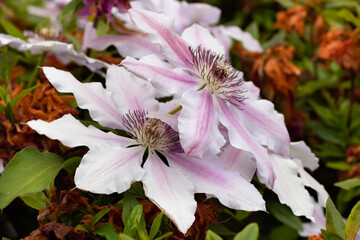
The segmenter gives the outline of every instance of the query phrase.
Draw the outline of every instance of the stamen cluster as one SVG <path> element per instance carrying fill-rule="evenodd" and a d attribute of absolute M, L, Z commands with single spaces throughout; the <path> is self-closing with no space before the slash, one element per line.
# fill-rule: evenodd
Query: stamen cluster
<path fill-rule="evenodd" d="M 147 112 L 143 111 L 135 111 L 124 114 L 122 119 L 124 125 L 128 131 L 131 137 L 136 140 L 139 144 L 153 153 L 157 151 L 163 153 L 165 152 L 170 153 L 181 152 L 183 151 L 181 147 L 179 138 L 179 134 L 175 131 L 167 124 L 158 119 L 146 117 Z"/>
<path fill-rule="evenodd" d="M 219 98 L 229 102 L 235 106 L 239 107 L 244 99 L 243 94 L 244 90 L 242 87 L 243 80 L 241 72 L 233 68 L 225 58 L 224 55 L 220 55 L 210 50 L 205 49 L 201 46 L 198 46 L 196 49 L 190 48 L 192 54 L 193 60 L 192 62 L 194 67 L 195 67 L 197 76 L 202 80 L 204 84 L 199 90 L 201 90 L 206 87 L 207 87 L 210 92 L 215 95 Z"/>

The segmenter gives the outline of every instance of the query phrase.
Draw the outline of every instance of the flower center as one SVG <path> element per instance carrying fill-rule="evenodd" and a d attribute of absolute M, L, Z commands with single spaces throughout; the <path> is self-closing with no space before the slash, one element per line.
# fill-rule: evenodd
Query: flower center
<path fill-rule="evenodd" d="M 193 60 L 193 65 L 195 68 L 195 73 L 204 84 L 199 90 L 201 90 L 206 87 L 211 93 L 215 95 L 222 100 L 227 101 L 236 106 L 239 107 L 244 99 L 243 94 L 244 90 L 242 86 L 243 80 L 243 76 L 241 72 L 233 68 L 228 62 L 223 55 L 216 54 L 210 50 L 206 50 L 200 46 L 195 49 L 189 48 L 192 54 Z"/>
<path fill-rule="evenodd" d="M 175 131 L 167 124 L 158 119 L 146 117 L 146 111 L 134 111 L 128 113 L 124 115 L 122 119 L 124 125 L 130 134 L 132 138 L 136 140 L 139 144 L 153 153 L 158 152 L 164 153 L 165 152 L 171 153 L 178 152 L 182 152 L 182 149 L 180 145 L 179 136 L 177 132 Z"/>

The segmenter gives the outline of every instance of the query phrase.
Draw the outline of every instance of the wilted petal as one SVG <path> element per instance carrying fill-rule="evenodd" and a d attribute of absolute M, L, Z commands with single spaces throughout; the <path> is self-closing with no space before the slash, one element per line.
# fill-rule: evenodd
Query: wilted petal
<path fill-rule="evenodd" d="M 252 37 L 250 33 L 242 31 L 239 27 L 235 26 L 226 27 L 222 26 L 219 26 L 220 30 L 224 35 L 229 37 L 237 41 L 241 42 L 244 48 L 249 51 L 262 52 L 262 48 L 260 44 L 256 39 Z"/>
<path fill-rule="evenodd" d="M 43 70 L 46 76 L 53 86 L 60 92 L 73 93 L 79 106 L 84 109 L 88 109 L 93 120 L 98 121 L 101 125 L 112 128 L 119 129 L 123 129 L 122 122 L 122 113 L 121 113 L 113 99 L 112 93 L 104 89 L 101 83 L 97 82 L 89 83 L 84 84 L 79 82 L 71 73 L 56 69 L 52 67 L 43 67 Z"/>
<path fill-rule="evenodd" d="M 196 194 L 197 193 L 204 193 L 216 196 L 222 204 L 230 208 L 234 209 L 250 211 L 265 210 L 265 203 L 260 194 L 254 186 L 243 178 L 236 172 L 230 172 L 223 169 L 218 158 L 214 156 L 208 157 L 204 157 L 204 159 L 199 159 L 191 158 L 183 154 L 167 154 L 167 158 L 171 167 L 175 166 L 181 169 L 185 176 L 189 177 L 194 184 Z"/>
<path fill-rule="evenodd" d="M 302 161 L 298 159 L 293 159 L 294 161 L 297 165 L 298 171 L 305 185 L 313 189 L 317 192 L 318 196 L 318 200 L 321 205 L 321 206 L 326 207 L 326 202 L 329 197 L 329 195 L 325 189 L 323 185 L 322 185 L 307 172 L 304 169 L 302 163 Z"/>
<path fill-rule="evenodd" d="M 272 161 L 273 166 L 276 176 L 275 182 L 273 190 L 278 196 L 281 203 L 288 205 L 292 210 L 295 215 L 300 216 L 304 216 L 313 221 L 314 221 L 313 213 L 314 205 L 308 192 L 305 188 L 304 183 L 302 179 L 298 177 L 298 169 L 296 163 L 293 161 L 276 154 L 270 154 Z"/>
<path fill-rule="evenodd" d="M 130 110 L 136 110 L 143 111 L 144 109 L 148 111 L 154 111 L 158 109 L 158 102 L 155 98 L 155 90 L 152 86 L 148 86 L 146 81 L 138 78 L 126 70 L 125 68 L 116 66 L 112 66 L 107 70 L 106 81 L 106 89 L 113 93 L 113 97 L 122 112 L 126 112 Z"/>
<path fill-rule="evenodd" d="M 116 192 L 121 193 L 127 190 L 133 182 L 141 180 L 145 172 L 140 165 L 142 160 L 143 150 L 144 149 L 136 147 L 130 148 L 125 148 L 107 145 L 98 145 L 85 154 L 75 174 L 75 183 L 78 188 L 95 193 L 104 194 L 110 194 Z"/>
<path fill-rule="evenodd" d="M 221 123 L 228 129 L 229 137 L 230 142 L 232 146 L 249 152 L 255 156 L 257 167 L 257 174 L 261 182 L 265 184 L 270 188 L 272 188 L 274 184 L 275 177 L 273 168 L 269 157 L 266 150 L 258 143 L 242 124 L 236 114 L 239 109 L 234 109 L 230 106 L 228 106 L 224 101 L 219 101 L 221 109 L 219 117 Z"/>
<path fill-rule="evenodd" d="M 40 134 L 46 135 L 47 137 L 61 141 L 64 145 L 69 147 L 86 146 L 91 148 L 100 143 L 105 143 L 113 145 L 126 146 L 130 144 L 131 140 L 127 138 L 121 137 L 110 132 L 106 133 L 92 126 L 86 127 L 71 115 L 67 114 L 62 117 L 51 122 L 47 122 L 42 120 L 34 120 L 27 122 L 30 127 Z"/>
<path fill-rule="evenodd" d="M 232 106 L 230 107 L 234 113 L 239 121 L 247 130 L 258 142 L 277 153 L 281 153 L 285 155 L 289 155 L 290 138 L 284 122 L 284 116 L 276 111 L 274 108 L 274 104 L 267 100 L 259 100 L 247 98 L 244 102 L 245 103 L 240 106 L 240 110 Z"/>
<path fill-rule="evenodd" d="M 145 174 L 142 180 L 146 196 L 156 204 L 175 224 L 182 233 L 186 233 L 186 232 L 195 220 L 196 201 L 194 199 L 194 187 L 187 177 L 182 174 L 180 170 L 168 167 L 162 162 L 156 154 L 150 154 L 144 166 Z"/>
<path fill-rule="evenodd" d="M 180 137 L 180 141 L 183 148 L 188 155 L 200 158 L 204 155 L 204 153 L 216 154 L 220 152 L 220 148 L 225 144 L 225 140 L 218 128 L 219 121 L 218 118 L 218 113 L 214 105 L 214 100 L 212 95 L 207 90 L 197 91 L 191 89 L 183 94 L 181 104 L 183 107 L 178 119 L 179 125 L 178 125 Z"/>
<path fill-rule="evenodd" d="M 234 147 L 230 144 L 228 144 L 222 148 L 220 153 L 219 156 L 221 160 L 222 164 L 226 170 L 239 172 L 242 177 L 246 180 L 250 182 L 252 179 L 256 171 L 256 164 L 255 160 L 252 159 L 252 155 L 248 152 Z"/>
<path fill-rule="evenodd" d="M 217 39 L 213 37 L 209 30 L 197 24 L 193 24 L 192 26 L 184 30 L 181 36 L 186 42 L 189 46 L 195 49 L 199 46 L 201 46 L 205 49 L 211 50 L 213 52 L 220 55 L 224 55 L 225 54 L 225 50 L 224 48 Z"/>
<path fill-rule="evenodd" d="M 125 68 L 134 74 L 139 77 L 147 80 L 151 82 L 154 87 L 163 92 L 166 92 L 172 94 L 177 94 L 181 95 L 185 91 L 198 85 L 199 85 L 195 77 L 193 77 L 186 73 L 180 68 L 170 68 L 167 64 L 163 62 L 153 55 L 149 55 L 138 60 L 128 57 L 121 63 Z"/>
<path fill-rule="evenodd" d="M 138 28 L 144 32 L 149 34 L 153 42 L 160 44 L 161 52 L 166 56 L 167 60 L 175 66 L 191 68 L 190 62 L 192 58 L 190 51 L 188 47 L 184 41 L 178 36 L 174 30 L 173 24 L 174 20 L 172 18 L 165 15 L 143 10 L 130 9 L 129 11 L 131 19 Z"/>
<path fill-rule="evenodd" d="M 300 141 L 298 142 L 291 142 L 290 147 L 290 156 L 291 158 L 295 158 L 301 160 L 303 166 L 313 171 L 319 167 L 319 159 L 312 152 L 310 148 L 306 145 L 304 141 Z"/>

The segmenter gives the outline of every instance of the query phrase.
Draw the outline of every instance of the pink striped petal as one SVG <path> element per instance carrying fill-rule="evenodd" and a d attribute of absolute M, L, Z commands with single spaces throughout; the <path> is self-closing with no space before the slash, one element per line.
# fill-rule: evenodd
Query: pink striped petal
<path fill-rule="evenodd" d="M 300 160 L 301 160 L 303 166 L 313 171 L 319 167 L 319 160 L 311 150 L 306 144 L 303 140 L 298 142 L 291 142 L 290 147 L 290 157 L 292 158 L 296 158 Z"/>
<path fill-rule="evenodd" d="M 113 93 L 113 97 L 122 112 L 127 112 L 130 110 L 137 110 L 144 111 L 142 110 L 153 111 L 158 110 L 159 106 L 158 102 L 155 98 L 155 89 L 147 84 L 148 82 L 138 78 L 126 70 L 125 68 L 116 66 L 112 66 L 107 70 L 106 81 L 106 89 Z"/>
<path fill-rule="evenodd" d="M 236 115 L 236 117 L 247 130 L 260 144 L 264 145 L 271 150 L 277 153 L 280 153 L 285 155 L 289 155 L 290 142 L 290 138 L 284 121 L 284 116 L 276 111 L 273 104 L 269 101 L 265 100 L 259 100 L 248 98 L 240 108 L 241 110 L 235 107 L 231 106 L 230 108 L 232 112 Z"/>
<path fill-rule="evenodd" d="M 252 159 L 252 155 L 248 152 L 234 147 L 230 144 L 226 144 L 221 150 L 221 154 L 220 152 L 219 157 L 221 160 L 222 164 L 226 170 L 239 172 L 242 177 L 246 180 L 250 182 L 252 179 L 256 171 L 256 162 Z"/>
<path fill-rule="evenodd" d="M 313 213 L 314 207 L 312 200 L 308 192 L 305 188 L 304 183 L 302 179 L 298 177 L 298 172 L 297 168 L 296 163 L 291 160 L 276 154 L 270 154 L 273 166 L 276 176 L 276 178 L 273 190 L 278 196 L 280 202 L 289 206 L 292 210 L 295 215 L 300 216 L 304 216 L 313 221 L 314 221 Z"/>
<path fill-rule="evenodd" d="M 183 67 L 187 67 L 191 69 L 191 63 L 192 57 L 189 49 L 185 42 L 178 36 L 174 30 L 173 22 L 175 21 L 172 18 L 165 15 L 152 12 L 144 10 L 130 9 L 129 12 L 131 19 L 138 28 L 144 32 L 149 34 L 153 42 L 160 44 L 161 51 L 166 57 L 169 62 L 175 66 Z"/>
<path fill-rule="evenodd" d="M 146 196 L 156 204 L 175 224 L 181 232 L 185 234 L 195 220 L 196 201 L 194 199 L 194 189 L 193 185 L 188 178 L 183 175 L 180 170 L 166 166 L 159 158 L 156 154 L 150 154 L 144 166 L 145 174 L 142 180 Z"/>
<path fill-rule="evenodd" d="M 167 64 L 163 62 L 153 55 L 149 55 L 138 60 L 128 57 L 121 63 L 126 69 L 134 74 L 139 77 L 147 80 L 151 82 L 154 87 L 161 91 L 172 94 L 177 94 L 181 95 L 182 93 L 190 88 L 194 88 L 199 85 L 197 79 L 184 72 L 181 68 L 170 68 Z"/>
<path fill-rule="evenodd" d="M 116 135 L 111 132 L 106 133 L 92 126 L 86 127 L 71 115 L 67 114 L 62 117 L 51 122 L 46 122 L 42 120 L 34 120 L 27 122 L 29 126 L 40 134 L 46 135 L 47 137 L 61 141 L 64 145 L 69 147 L 86 146 L 91 148 L 100 143 L 105 143 L 117 146 L 128 146 L 132 142 L 131 139 L 126 138 Z"/>
<path fill-rule="evenodd" d="M 214 105 L 214 100 L 212 95 L 207 90 L 197 91 L 191 89 L 183 94 L 181 104 L 183 107 L 178 119 L 179 125 L 178 125 L 180 137 L 180 141 L 183 148 L 188 155 L 200 158 L 204 155 L 204 153 L 216 154 L 220 152 L 220 148 L 225 144 L 225 140 L 218 128 L 219 122 L 218 113 Z"/>
<path fill-rule="evenodd" d="M 122 129 L 122 114 L 118 108 L 118 107 L 113 99 L 112 93 L 108 91 L 103 88 L 101 83 L 96 82 L 83 84 L 76 79 L 71 73 L 56 69 L 52 67 L 43 67 L 43 70 L 46 76 L 53 86 L 60 92 L 73 93 L 79 106 L 84 109 L 88 109 L 93 120 L 97 121 L 103 126 L 116 129 Z"/>
<path fill-rule="evenodd" d="M 132 183 L 136 181 L 140 181 L 144 175 L 144 169 L 142 169 L 140 165 L 142 160 L 143 149 L 138 147 L 127 148 L 105 145 L 99 145 L 94 148 L 89 150 L 89 151 L 83 158 L 75 174 L 75 184 L 80 189 L 101 194 L 121 193 L 129 189 Z"/>
<path fill-rule="evenodd" d="M 212 35 L 209 30 L 197 24 L 193 24 L 192 26 L 184 30 L 181 36 L 189 46 L 195 49 L 199 46 L 201 46 L 205 49 L 211 50 L 213 52 L 220 55 L 224 55 L 225 54 L 225 50 L 224 48 L 217 39 L 213 36 Z"/>
<path fill-rule="evenodd" d="M 230 144 L 235 147 L 249 152 L 253 154 L 256 160 L 257 166 L 257 173 L 259 178 L 261 182 L 265 184 L 272 189 L 275 179 L 274 171 L 270 160 L 266 150 L 253 137 L 244 127 L 242 122 L 238 118 L 236 111 L 237 109 L 234 110 L 231 105 L 229 107 L 224 101 L 219 101 L 221 110 L 220 113 L 220 122 L 228 129 Z"/>
<path fill-rule="evenodd" d="M 204 157 L 204 159 L 199 159 L 191 158 L 183 154 L 175 154 L 169 155 L 168 153 L 167 158 L 171 167 L 175 166 L 181 170 L 194 184 L 196 193 L 205 193 L 211 195 L 216 196 L 222 204 L 230 208 L 234 209 L 250 211 L 265 210 L 265 201 L 263 200 L 261 195 L 254 186 L 243 178 L 236 172 L 227 171 L 223 169 L 218 158 L 214 156 L 208 157 Z"/>

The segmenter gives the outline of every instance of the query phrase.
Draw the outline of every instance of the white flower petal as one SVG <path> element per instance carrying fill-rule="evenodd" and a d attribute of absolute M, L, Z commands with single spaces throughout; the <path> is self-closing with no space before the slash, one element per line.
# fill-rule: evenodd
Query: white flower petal
<path fill-rule="evenodd" d="M 292 210 L 295 215 L 300 216 L 304 216 L 313 221 L 314 221 L 313 211 L 314 209 L 314 205 L 310 196 L 308 192 L 305 188 L 304 183 L 302 179 L 298 177 L 298 171 L 296 163 L 290 159 L 288 159 L 276 154 L 270 154 L 272 160 L 273 168 L 275 172 L 276 176 L 275 182 L 273 190 L 278 196 L 281 203 L 288 205 Z"/>
<path fill-rule="evenodd" d="M 143 148 L 139 147 L 126 148 L 110 146 L 111 145 L 99 145 L 94 148 L 89 150 L 89 151 L 83 158 L 75 174 L 75 183 L 78 188 L 95 193 L 106 194 L 110 194 L 116 192 L 121 193 L 127 190 L 133 182 L 141 180 L 144 174 L 144 169 L 142 169 L 140 165 L 142 160 Z"/>
<path fill-rule="evenodd" d="M 138 78 L 126 70 L 125 68 L 116 66 L 110 66 L 107 72 L 106 79 L 106 89 L 113 93 L 113 97 L 122 112 L 126 112 L 130 110 L 136 110 L 143 111 L 141 110 L 153 111 L 157 110 L 159 107 L 158 101 L 155 98 L 155 89 L 148 85 L 146 83 L 144 80 Z"/>
<path fill-rule="evenodd" d="M 69 147 L 86 146 L 92 148 L 100 143 L 105 143 L 113 145 L 126 146 L 130 145 L 131 139 L 130 139 L 116 135 L 111 132 L 106 133 L 92 126 L 86 127 L 71 115 L 67 114 L 62 117 L 51 122 L 46 122 L 42 120 L 34 120 L 27 122 L 29 126 L 40 134 L 43 134 L 52 139 L 60 140 L 64 145 Z"/>
<path fill-rule="evenodd" d="M 88 109 L 93 120 L 97 121 L 103 126 L 118 129 L 122 129 L 122 114 L 118 108 L 113 98 L 112 93 L 104 89 L 100 82 L 86 83 L 84 84 L 79 82 L 71 73 L 56 69 L 52 67 L 43 67 L 43 71 L 48 79 L 56 89 L 60 92 L 64 92 L 73 93 L 79 106 L 84 109 Z"/>
<path fill-rule="evenodd" d="M 193 185 L 188 178 L 183 175 L 180 170 L 166 166 L 159 158 L 156 154 L 150 154 L 144 166 L 146 172 L 142 180 L 146 196 L 156 204 L 175 224 L 181 232 L 185 234 L 195 220 L 196 201 L 194 199 L 194 189 Z"/>
<path fill-rule="evenodd" d="M 296 158 L 300 160 L 301 160 L 303 166 L 313 171 L 319 167 L 319 159 L 312 152 L 310 148 L 306 145 L 304 141 L 301 141 L 297 142 L 291 142 L 290 147 L 290 157 L 292 158 Z"/>
<path fill-rule="evenodd" d="M 189 177 L 194 184 L 196 193 L 206 193 L 217 197 L 222 204 L 233 209 L 250 211 L 265 210 L 265 202 L 260 194 L 254 186 L 243 178 L 236 172 L 230 172 L 222 168 L 219 160 L 217 157 L 213 156 L 204 157 L 204 159 L 199 159 L 191 158 L 183 154 L 167 154 L 166 156 L 171 167 L 175 166 L 181 169 L 185 176 Z"/>
<path fill-rule="evenodd" d="M 190 27 L 185 29 L 182 34 L 181 36 L 189 46 L 195 49 L 199 46 L 201 46 L 205 49 L 210 50 L 215 53 L 220 55 L 224 55 L 225 54 L 225 50 L 224 48 L 217 39 L 213 36 L 212 35 L 209 30 L 197 24 L 194 24 Z"/>

